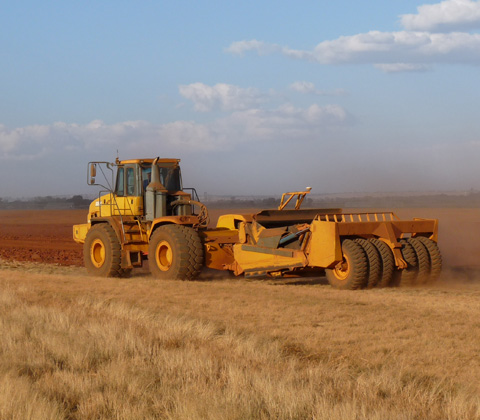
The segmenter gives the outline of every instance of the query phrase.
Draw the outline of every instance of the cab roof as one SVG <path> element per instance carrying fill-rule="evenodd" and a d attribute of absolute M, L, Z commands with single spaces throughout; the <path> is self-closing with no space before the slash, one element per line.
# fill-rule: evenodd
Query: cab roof
<path fill-rule="evenodd" d="M 130 164 L 141 164 L 146 163 L 151 165 L 155 159 L 156 158 L 146 158 L 142 159 L 133 159 L 117 161 L 119 165 Z M 181 159 L 165 158 L 161 158 L 163 159 L 158 159 L 157 163 L 161 164 L 162 163 L 179 163 Z"/>

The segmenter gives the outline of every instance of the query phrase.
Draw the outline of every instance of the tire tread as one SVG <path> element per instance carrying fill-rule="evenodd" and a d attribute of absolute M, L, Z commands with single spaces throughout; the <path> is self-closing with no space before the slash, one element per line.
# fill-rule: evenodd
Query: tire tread
<path fill-rule="evenodd" d="M 165 279 L 188 280 L 192 280 L 197 277 L 203 267 L 204 256 L 202 243 L 198 234 L 193 228 L 180 225 L 171 224 L 161 226 L 155 230 L 150 239 L 149 250 L 149 256 L 154 254 L 159 235 L 164 240 L 168 241 L 174 252 L 174 258 L 179 260 L 172 263 L 172 269 L 168 271 L 162 271 L 156 266 L 155 259 L 151 259 L 149 262 L 151 273 L 158 278 Z"/>
<path fill-rule="evenodd" d="M 382 271 L 380 279 L 377 284 L 377 287 L 387 287 L 391 285 L 394 276 L 395 266 L 395 262 L 393 254 L 389 246 L 384 242 L 376 238 L 372 238 L 368 240 L 375 246 L 379 253 L 381 258 L 382 266 Z"/>

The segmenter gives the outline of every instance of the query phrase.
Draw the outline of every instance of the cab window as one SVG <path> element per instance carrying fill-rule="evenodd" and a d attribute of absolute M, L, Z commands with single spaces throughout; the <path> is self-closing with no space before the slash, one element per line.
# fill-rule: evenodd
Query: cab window
<path fill-rule="evenodd" d="M 124 169 L 122 166 L 120 169 L 119 167 L 117 174 L 116 193 L 119 196 L 124 196 Z"/>
<path fill-rule="evenodd" d="M 162 168 L 161 166 L 160 171 L 160 179 L 162 183 L 168 191 L 178 191 L 182 190 L 180 174 L 180 171 L 178 167 Z"/>
<path fill-rule="evenodd" d="M 127 168 L 126 171 L 126 182 L 127 196 L 131 196 L 135 195 L 135 177 L 134 168 Z"/>
<path fill-rule="evenodd" d="M 151 180 L 151 167 L 142 167 L 142 184 L 143 190 L 146 190 L 147 186 L 150 184 Z"/>

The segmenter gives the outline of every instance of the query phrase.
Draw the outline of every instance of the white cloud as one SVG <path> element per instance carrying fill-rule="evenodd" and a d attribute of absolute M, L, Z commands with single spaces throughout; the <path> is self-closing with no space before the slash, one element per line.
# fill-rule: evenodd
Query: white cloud
<path fill-rule="evenodd" d="M 316 88 L 312 82 L 302 81 L 297 81 L 292 83 L 289 88 L 294 91 L 306 94 L 312 94 L 320 96 L 339 96 L 346 95 L 346 91 L 342 89 L 337 89 L 333 91 L 324 91 Z"/>
<path fill-rule="evenodd" d="M 350 36 L 341 36 L 337 39 L 321 41 L 313 50 L 299 50 L 255 40 L 246 40 L 232 43 L 227 51 L 233 53 L 242 54 L 247 51 L 255 51 L 259 54 L 280 53 L 290 58 L 316 62 L 326 65 L 335 64 L 372 64 L 383 71 L 388 72 L 411 71 L 424 71 L 430 69 L 431 65 L 438 63 L 465 64 L 480 65 L 480 34 L 460 31 L 475 27 L 480 27 L 480 0 L 447 0 L 436 4 L 419 6 L 417 14 L 402 15 L 401 21 L 407 30 L 392 32 L 371 31 Z M 457 32 L 441 32 L 448 29 L 455 29 Z"/>
<path fill-rule="evenodd" d="M 480 1 L 466 0 L 447 0 L 436 4 L 430 4 L 419 6 L 417 14 L 406 14 L 401 16 L 401 23 L 407 30 L 420 31 L 466 30 L 480 27 Z"/>
<path fill-rule="evenodd" d="M 242 55 L 248 51 L 256 51 L 260 55 L 269 54 L 279 50 L 282 48 L 275 44 L 271 44 L 260 41 L 254 39 L 252 40 L 246 40 L 233 42 L 230 46 L 225 49 L 226 52 L 236 55 Z"/>
<path fill-rule="evenodd" d="M 225 111 L 241 110 L 246 109 L 264 102 L 265 98 L 257 89 L 251 88 L 242 88 L 229 84 L 221 83 L 211 86 L 201 83 L 194 83 L 192 84 L 179 86 L 180 94 L 194 103 L 195 110 L 202 112 L 206 112 L 218 109 Z"/>
<path fill-rule="evenodd" d="M 142 155 L 149 156 L 157 150 L 161 150 L 162 154 L 177 153 L 179 149 L 185 152 L 193 152 L 231 149 L 244 142 L 273 142 L 288 139 L 297 141 L 314 140 L 318 134 L 350 123 L 347 113 L 343 108 L 337 105 L 321 106 L 314 104 L 306 108 L 296 108 L 290 105 L 284 105 L 276 109 L 267 110 L 256 108 L 235 111 L 230 115 L 206 124 L 202 124 L 192 121 L 176 121 L 165 124 L 154 124 L 144 121 L 129 121 L 111 124 L 96 120 L 84 125 L 59 122 L 49 125 L 37 125 L 10 129 L 0 124 L 0 160 L 29 160 L 60 156 L 64 159 L 66 155 L 75 156 L 81 154 L 114 156 L 119 149 L 121 155 L 136 156 Z"/>
<path fill-rule="evenodd" d="M 239 143 L 265 141 L 271 142 L 282 141 L 298 141 L 319 140 L 322 134 L 333 128 L 345 126 L 350 124 L 351 119 L 347 113 L 341 106 L 333 105 L 321 106 L 314 104 L 306 108 L 298 108 L 288 104 L 273 110 L 252 109 L 236 112 L 224 119 L 217 121 L 214 126 L 216 132 L 231 136 Z"/>
<path fill-rule="evenodd" d="M 427 71 L 431 69 L 431 67 L 425 64 L 401 63 L 389 63 L 385 64 L 375 64 L 375 67 L 381 70 L 386 73 L 412 72 L 423 72 Z"/>
<path fill-rule="evenodd" d="M 52 127 L 48 126 L 35 125 L 31 126 L 17 128 L 10 130 L 3 125 L 0 125 L 0 152 L 2 157 L 17 159 L 28 159 L 45 155 L 52 146 L 54 142 L 51 138 L 51 133 Z"/>
<path fill-rule="evenodd" d="M 317 91 L 314 84 L 312 82 L 300 81 L 296 81 L 290 85 L 290 89 L 291 89 L 298 92 L 305 93 L 316 93 Z"/>
<path fill-rule="evenodd" d="M 386 32 L 372 31 L 368 33 L 341 37 L 336 40 L 322 42 L 316 46 L 313 52 L 313 56 L 319 63 L 326 64 L 357 63 L 416 63 L 449 62 L 480 63 L 480 34 L 454 33 L 442 34 L 444 33 L 412 32 L 403 31 L 397 32 Z"/>
<path fill-rule="evenodd" d="M 411 70 L 415 64 L 421 64 L 420 68 L 436 63 L 447 63 L 480 64 L 480 34 L 472 34 L 456 32 L 447 33 L 409 32 L 408 31 L 390 32 L 371 31 L 367 33 L 350 36 L 343 36 L 335 40 L 321 42 L 312 51 L 280 50 L 289 57 L 312 60 L 322 64 L 339 64 L 360 63 L 381 64 L 379 68 L 388 63 L 392 64 L 403 63 L 405 70 Z"/>

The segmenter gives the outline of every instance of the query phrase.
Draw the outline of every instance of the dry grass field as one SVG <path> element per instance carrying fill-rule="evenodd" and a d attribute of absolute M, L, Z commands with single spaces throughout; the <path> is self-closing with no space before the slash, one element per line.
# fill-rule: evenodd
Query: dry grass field
<path fill-rule="evenodd" d="M 480 278 L 472 267 L 478 259 L 477 244 L 466 242 L 474 229 L 459 232 L 449 221 L 463 224 L 480 218 L 473 213 L 451 214 L 445 209 L 441 247 L 449 264 L 438 284 L 428 287 L 340 291 L 331 289 L 323 278 L 252 281 L 206 270 L 199 280 L 191 282 L 157 281 L 141 270 L 128 279 L 97 279 L 86 276 L 82 267 L 0 260 L 0 419 L 379 419 L 480 419 Z"/>

